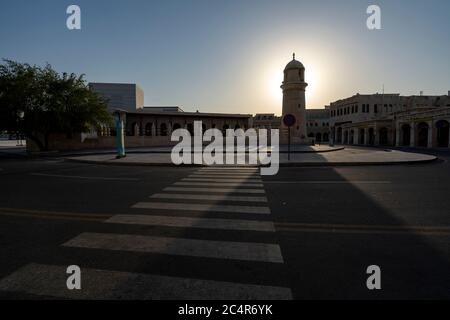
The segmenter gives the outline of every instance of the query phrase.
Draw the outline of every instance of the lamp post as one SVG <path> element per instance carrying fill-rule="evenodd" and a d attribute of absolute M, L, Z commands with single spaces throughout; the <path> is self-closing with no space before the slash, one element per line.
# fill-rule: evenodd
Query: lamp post
<path fill-rule="evenodd" d="M 16 132 L 17 146 L 23 146 L 21 130 L 20 129 L 20 124 L 21 122 L 24 118 L 24 112 L 22 111 L 18 111 L 17 114 L 17 121 Z"/>
<path fill-rule="evenodd" d="M 117 154 L 116 158 L 118 159 L 126 157 L 124 138 L 124 120 L 125 112 L 115 111 L 114 114 L 116 130 L 116 142 Z"/>

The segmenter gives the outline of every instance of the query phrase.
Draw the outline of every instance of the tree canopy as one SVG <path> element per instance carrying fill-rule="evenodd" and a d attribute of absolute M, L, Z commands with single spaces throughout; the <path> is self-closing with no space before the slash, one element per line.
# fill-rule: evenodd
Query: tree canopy
<path fill-rule="evenodd" d="M 0 130 L 20 132 L 37 144 L 41 150 L 47 150 L 49 135 L 53 133 L 61 133 L 71 136 L 75 133 L 87 132 L 92 128 L 97 128 L 103 125 L 109 125 L 112 120 L 111 115 L 108 111 L 106 102 L 96 93 L 88 88 L 83 75 L 78 76 L 73 73 L 58 73 L 48 64 L 44 67 L 34 66 L 27 64 L 23 64 L 8 60 L 4 60 L 4 64 L 0 64 Z"/>

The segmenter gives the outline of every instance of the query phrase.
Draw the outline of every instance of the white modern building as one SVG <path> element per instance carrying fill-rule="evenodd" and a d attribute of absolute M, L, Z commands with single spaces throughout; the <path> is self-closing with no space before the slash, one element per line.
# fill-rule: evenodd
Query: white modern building
<path fill-rule="evenodd" d="M 126 111 L 135 111 L 144 108 L 144 92 L 138 85 L 130 83 L 89 83 L 90 89 L 95 91 L 103 98 L 107 101 L 109 110 L 113 111 L 116 109 L 120 109 Z"/>

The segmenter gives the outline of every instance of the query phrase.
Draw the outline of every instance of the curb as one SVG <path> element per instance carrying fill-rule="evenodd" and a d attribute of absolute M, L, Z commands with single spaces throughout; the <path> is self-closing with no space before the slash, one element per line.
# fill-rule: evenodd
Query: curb
<path fill-rule="evenodd" d="M 425 164 L 435 162 L 440 158 L 434 156 L 432 159 L 420 160 L 393 161 L 381 162 L 308 162 L 286 163 L 280 163 L 279 166 L 282 167 L 331 167 L 344 166 L 348 167 L 357 166 L 377 166 L 400 165 L 404 165 Z M 103 160 L 99 161 L 68 158 L 64 158 L 64 161 L 69 162 L 92 164 L 123 166 L 143 166 L 166 167 L 210 167 L 202 164 L 191 164 L 175 165 L 171 163 L 156 163 L 122 162 L 124 161 L 115 163 L 110 160 L 105 161 Z M 245 165 L 241 167 L 256 167 L 254 166 L 245 166 Z"/>
<path fill-rule="evenodd" d="M 59 153 L 43 154 L 43 156 L 54 157 L 72 157 L 76 156 L 109 155 L 114 155 L 118 153 L 115 151 L 106 151 L 104 152 L 96 152 L 74 153 Z M 305 151 L 291 151 L 291 154 L 314 153 L 327 153 L 332 152 L 341 151 L 345 149 L 345 147 L 340 147 L 336 148 L 316 151 L 315 150 Z M 136 150 L 132 151 L 127 151 L 126 154 L 171 154 L 171 151 L 143 151 Z M 286 154 L 289 152 L 284 150 L 278 152 L 281 154 Z M 236 154 L 239 152 L 235 151 L 234 153 Z M 272 153 L 269 150 L 268 153 Z M 246 152 L 246 154 L 248 153 L 250 152 Z"/>

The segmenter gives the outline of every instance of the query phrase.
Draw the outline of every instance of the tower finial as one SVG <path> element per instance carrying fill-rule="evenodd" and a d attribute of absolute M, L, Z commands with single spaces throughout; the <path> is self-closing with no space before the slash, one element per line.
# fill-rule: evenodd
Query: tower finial
<path fill-rule="evenodd" d="M 293 54 L 293 60 L 295 60 L 295 51 Z"/>

